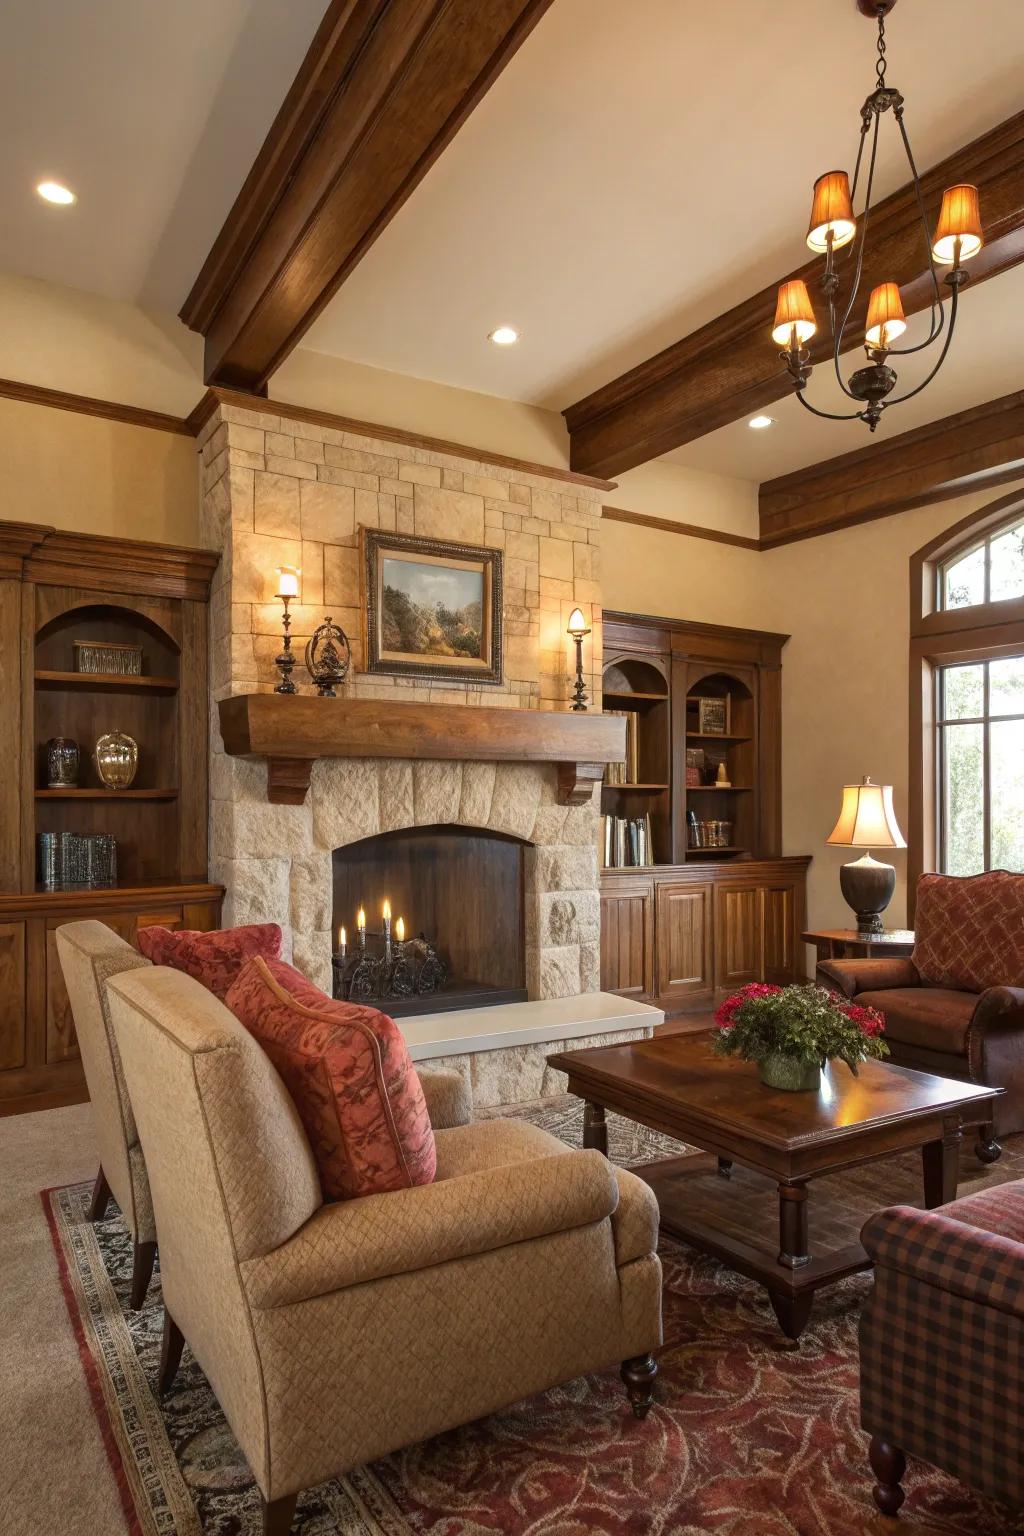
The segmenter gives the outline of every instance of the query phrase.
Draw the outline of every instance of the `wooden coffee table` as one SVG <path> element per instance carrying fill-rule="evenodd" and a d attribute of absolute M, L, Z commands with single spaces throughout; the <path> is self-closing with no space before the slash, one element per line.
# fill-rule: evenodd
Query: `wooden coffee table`
<path fill-rule="evenodd" d="M 585 1100 L 584 1145 L 607 1153 L 606 1109 L 714 1155 L 721 1178 L 708 1177 L 708 1158 L 671 1158 L 636 1170 L 658 1195 L 663 1230 L 764 1284 L 784 1334 L 796 1341 L 807 1324 L 815 1290 L 870 1265 L 853 1229 L 814 1254 L 808 1244 L 808 1186 L 811 1180 L 916 1148 L 922 1149 L 924 1203 L 929 1209 L 955 1199 L 962 1127 L 991 1119 L 991 1100 L 1001 1092 L 874 1061 L 864 1062 L 855 1078 L 841 1062 L 825 1070 L 820 1093 L 792 1093 L 764 1087 L 753 1064 L 712 1053 L 712 1033 L 671 1036 L 548 1056 L 549 1065 L 568 1074 L 569 1091 Z M 733 1185 L 733 1164 L 754 1173 L 744 1177 L 744 1198 L 765 1216 L 764 1202 L 778 1200 L 779 1249 L 757 1240 L 757 1222 L 737 1216 L 739 1192 Z"/>

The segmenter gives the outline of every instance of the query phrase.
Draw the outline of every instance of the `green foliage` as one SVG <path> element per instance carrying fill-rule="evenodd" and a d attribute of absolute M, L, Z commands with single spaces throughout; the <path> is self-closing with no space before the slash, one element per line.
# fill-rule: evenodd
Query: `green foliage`
<path fill-rule="evenodd" d="M 745 1059 L 759 1062 L 776 1053 L 791 1056 L 806 1064 L 822 1065 L 833 1059 L 843 1060 L 856 1076 L 859 1061 L 888 1056 L 888 1048 L 880 1037 L 885 1021 L 875 1010 L 856 1006 L 815 985 L 791 985 L 784 988 L 753 983 L 725 1001 L 715 1013 L 719 1027 L 713 1047 L 721 1055 L 736 1054 Z"/>

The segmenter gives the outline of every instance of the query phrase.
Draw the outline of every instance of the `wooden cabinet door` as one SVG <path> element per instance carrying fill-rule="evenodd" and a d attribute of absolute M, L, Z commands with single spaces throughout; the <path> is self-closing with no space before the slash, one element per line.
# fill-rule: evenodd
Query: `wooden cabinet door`
<path fill-rule="evenodd" d="M 642 1001 L 648 999 L 653 992 L 654 914 L 653 884 L 649 881 L 623 882 L 616 880 L 613 888 L 601 892 L 601 989 Z"/>
<path fill-rule="evenodd" d="M 711 970 L 712 933 L 712 885 L 681 884 L 659 884 L 656 894 L 656 993 L 662 1006 L 683 1000 L 691 994 L 710 991 L 713 985 Z"/>
<path fill-rule="evenodd" d="M 24 1067 L 27 1057 L 26 939 L 24 921 L 0 925 L 0 1070 Z"/>
<path fill-rule="evenodd" d="M 783 882 L 762 888 L 762 929 L 763 981 L 786 985 L 796 979 L 796 888 L 794 884 Z"/>
<path fill-rule="evenodd" d="M 755 883 L 745 884 L 721 884 L 714 887 L 715 929 L 715 986 L 730 988 L 760 979 L 762 960 L 761 892 Z"/>
<path fill-rule="evenodd" d="M 46 1061 L 48 1065 L 79 1058 L 72 1011 L 65 984 L 56 945 L 56 931 L 64 920 L 53 920 L 47 923 L 46 940 Z M 135 945 L 139 926 L 157 925 L 173 928 L 182 927 L 182 907 L 177 905 L 142 913 L 104 913 L 100 920 L 128 943 Z"/>

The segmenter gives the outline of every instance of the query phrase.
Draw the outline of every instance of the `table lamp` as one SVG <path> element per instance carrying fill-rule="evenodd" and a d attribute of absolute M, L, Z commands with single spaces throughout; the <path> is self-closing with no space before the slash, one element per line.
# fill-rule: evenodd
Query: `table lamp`
<path fill-rule="evenodd" d="M 875 784 L 866 776 L 860 784 L 844 786 L 841 810 L 835 826 L 827 839 L 829 845 L 866 848 L 906 848 L 906 843 L 897 824 L 892 802 L 892 786 Z M 844 898 L 856 914 L 858 933 L 876 934 L 884 932 L 881 914 L 890 902 L 895 886 L 895 869 L 891 865 L 875 860 L 869 851 L 859 859 L 843 865 L 840 871 L 840 884 Z"/>

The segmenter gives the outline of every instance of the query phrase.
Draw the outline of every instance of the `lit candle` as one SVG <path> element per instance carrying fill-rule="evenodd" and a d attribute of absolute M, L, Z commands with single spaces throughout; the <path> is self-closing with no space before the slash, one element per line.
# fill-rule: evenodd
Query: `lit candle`
<path fill-rule="evenodd" d="M 397 941 L 402 944 L 405 939 L 405 926 L 403 917 L 399 916 L 396 921 L 395 929 Z"/>
<path fill-rule="evenodd" d="M 278 573 L 279 577 L 278 592 L 278 597 L 291 599 L 299 596 L 299 573 L 296 568 L 284 566 L 279 568 Z"/>
<path fill-rule="evenodd" d="M 339 948 L 340 956 L 343 960 L 346 956 L 347 948 L 347 938 L 345 926 L 341 925 L 339 931 Z"/>
<path fill-rule="evenodd" d="M 365 948 L 366 926 L 366 920 L 364 908 L 360 907 L 357 916 L 357 926 L 360 948 Z"/>
<path fill-rule="evenodd" d="M 385 940 L 390 942 L 391 932 L 392 912 L 389 899 L 385 899 L 383 905 L 383 925 Z"/>

